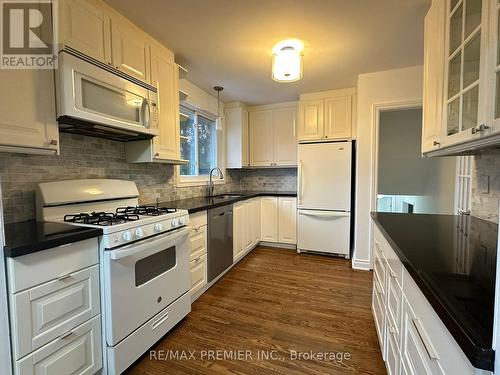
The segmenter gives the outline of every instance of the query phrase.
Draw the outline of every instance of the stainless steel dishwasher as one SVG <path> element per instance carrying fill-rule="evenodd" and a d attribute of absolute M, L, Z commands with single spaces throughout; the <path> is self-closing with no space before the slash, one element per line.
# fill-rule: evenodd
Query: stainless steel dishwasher
<path fill-rule="evenodd" d="M 208 247 L 207 251 L 208 265 L 208 281 L 211 281 L 232 265 L 233 261 L 233 204 L 223 206 L 211 209 L 208 210 Z"/>

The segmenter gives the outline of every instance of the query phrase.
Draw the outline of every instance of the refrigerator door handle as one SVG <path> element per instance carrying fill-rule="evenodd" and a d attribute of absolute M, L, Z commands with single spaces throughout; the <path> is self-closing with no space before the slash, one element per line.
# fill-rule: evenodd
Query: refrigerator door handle
<path fill-rule="evenodd" d="M 298 211 L 299 215 L 311 216 L 322 217 L 348 217 L 350 214 L 350 212 L 329 211 L 328 211 L 307 210 L 300 210 Z"/>
<path fill-rule="evenodd" d="M 298 165 L 298 204 L 300 205 L 302 202 L 302 162 L 303 161 L 299 160 Z"/>

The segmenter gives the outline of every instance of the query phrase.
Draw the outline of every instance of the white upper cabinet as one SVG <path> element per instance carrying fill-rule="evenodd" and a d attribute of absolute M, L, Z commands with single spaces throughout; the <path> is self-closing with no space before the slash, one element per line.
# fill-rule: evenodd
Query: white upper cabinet
<path fill-rule="evenodd" d="M 67 0 L 65 1 L 59 1 L 59 9 L 60 15 L 59 19 L 60 33 L 60 42 L 64 45 L 72 48 L 104 63 L 111 63 L 111 46 L 110 23 L 110 17 L 103 9 L 98 1 L 90 0 Z"/>
<path fill-rule="evenodd" d="M 298 140 L 302 142 L 313 141 L 324 141 L 345 139 L 349 139 L 353 138 L 352 130 L 356 100 L 356 89 L 343 89 L 314 93 L 304 94 L 300 96 L 299 107 L 298 132 Z"/>
<path fill-rule="evenodd" d="M 273 110 L 262 110 L 260 111 L 253 111 L 249 113 L 250 132 L 250 166 L 272 166 L 274 159 Z"/>
<path fill-rule="evenodd" d="M 444 45 L 445 25 L 444 21 L 445 13 L 445 1 L 434 1 L 430 9 L 425 18 L 424 59 L 424 91 L 423 114 L 422 151 L 424 153 L 440 148 L 441 143 L 441 133 L 442 100 L 443 92 L 442 92 L 444 73 L 444 66 L 442 63 L 444 55 Z"/>
<path fill-rule="evenodd" d="M 24 69 L 18 70 L 0 69 L 0 81 L 2 85 L 0 96 L 0 151 L 16 152 L 32 154 L 55 154 L 59 152 L 59 134 L 56 119 L 54 76 L 53 70 Z M 42 32 L 46 29 L 41 27 Z"/>
<path fill-rule="evenodd" d="M 325 107 L 324 130 L 325 139 L 348 139 L 352 137 L 352 106 L 353 96 L 343 96 L 338 98 L 331 98 L 325 99 Z"/>
<path fill-rule="evenodd" d="M 297 154 L 296 125 L 297 109 L 295 105 L 293 107 L 274 110 L 274 157 L 275 165 L 282 166 L 297 165 Z"/>
<path fill-rule="evenodd" d="M 227 154 L 226 163 L 226 168 L 241 168 L 249 166 L 249 143 L 248 120 L 248 112 L 246 108 L 242 103 L 236 102 L 232 103 L 226 103 L 224 107 L 225 116 L 226 144 L 226 150 Z"/>
<path fill-rule="evenodd" d="M 151 49 L 151 83 L 158 89 L 158 113 L 159 119 L 158 123 L 159 129 L 159 135 L 153 139 L 154 153 L 153 157 L 162 160 L 180 160 L 180 131 L 179 106 L 178 75 L 178 68 L 173 60 L 173 56 L 171 52 L 159 44 L 152 44 Z"/>
<path fill-rule="evenodd" d="M 250 166 L 297 166 L 297 149 L 296 130 L 297 106 L 294 101 L 293 103 L 285 103 L 263 106 L 249 108 L 250 159 Z"/>
<path fill-rule="evenodd" d="M 324 132 L 324 102 L 323 98 L 318 100 L 300 100 L 299 105 L 299 126 L 298 130 L 299 136 L 299 141 L 314 140 L 319 140 L 323 138 Z"/>
<path fill-rule="evenodd" d="M 146 82 L 150 82 L 150 67 L 149 40 L 146 34 L 137 28 L 132 24 L 126 20 L 120 17 L 113 17 L 111 21 L 112 39 L 112 63 L 116 68 L 133 77 Z"/>
<path fill-rule="evenodd" d="M 426 18 L 426 52 L 425 61 L 423 145 L 422 151 L 431 155 L 454 155 L 465 154 L 500 142 L 500 101 L 497 94 L 497 84 L 500 80 L 500 60 L 498 50 L 498 22 L 499 4 L 497 0 L 434 0 Z M 439 108 L 433 108 L 433 101 L 440 103 Z M 443 80 L 439 77 L 443 70 Z M 443 51 L 439 52 L 442 45 Z"/>

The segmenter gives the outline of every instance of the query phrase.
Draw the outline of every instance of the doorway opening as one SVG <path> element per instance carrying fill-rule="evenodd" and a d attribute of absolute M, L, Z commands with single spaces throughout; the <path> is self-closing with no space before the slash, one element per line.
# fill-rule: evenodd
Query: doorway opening
<path fill-rule="evenodd" d="M 378 212 L 449 214 L 454 213 L 455 199 L 455 185 L 456 157 L 430 158 L 423 158 L 421 154 L 422 107 L 414 108 L 400 108 L 379 111 L 378 128 L 378 148 L 376 178 L 376 207 Z"/>

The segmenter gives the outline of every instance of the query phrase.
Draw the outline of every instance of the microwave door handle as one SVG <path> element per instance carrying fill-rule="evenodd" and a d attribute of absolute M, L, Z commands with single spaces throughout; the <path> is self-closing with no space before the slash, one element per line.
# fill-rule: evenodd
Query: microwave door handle
<path fill-rule="evenodd" d="M 151 106 L 148 99 L 144 99 L 143 101 L 142 112 L 143 124 L 145 128 L 149 129 L 151 124 Z"/>
<path fill-rule="evenodd" d="M 181 229 L 166 233 L 162 235 L 156 236 L 148 240 L 144 240 L 135 244 L 132 244 L 124 247 L 109 251 L 109 257 L 113 260 L 118 260 L 122 259 L 126 257 L 132 256 L 142 252 L 147 251 L 148 248 L 153 247 L 156 242 L 160 242 L 167 241 L 171 243 L 176 240 L 180 238 L 189 234 L 193 227 L 188 226 Z M 165 249 L 158 247 L 155 249 L 155 253 Z"/>

